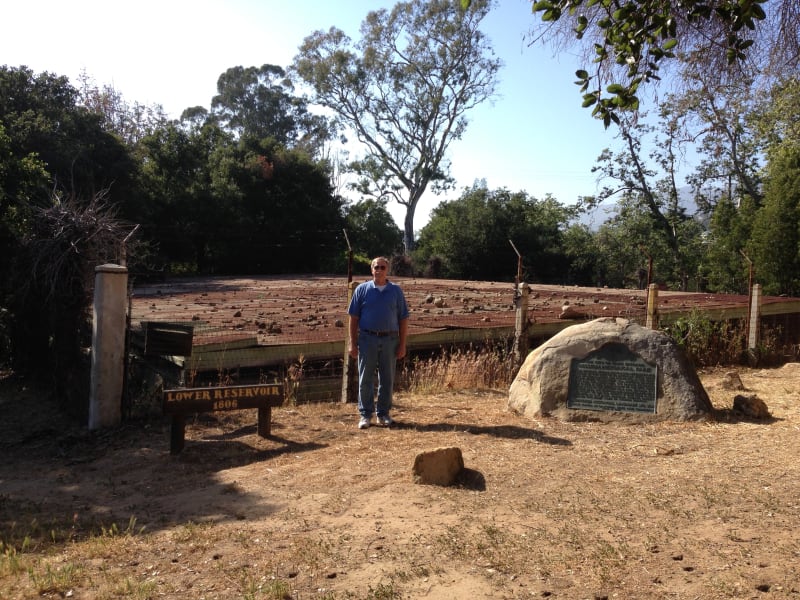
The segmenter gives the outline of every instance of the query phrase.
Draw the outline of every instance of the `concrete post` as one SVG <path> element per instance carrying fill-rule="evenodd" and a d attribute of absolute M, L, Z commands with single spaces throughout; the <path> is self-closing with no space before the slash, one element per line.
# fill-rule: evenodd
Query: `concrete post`
<path fill-rule="evenodd" d="M 513 351 L 514 359 L 519 367 L 523 364 L 528 354 L 528 336 L 527 332 L 528 326 L 528 321 L 527 317 L 528 311 L 530 286 L 524 282 L 518 285 L 518 294 L 516 300 L 515 327 L 515 335 Z"/>
<path fill-rule="evenodd" d="M 658 288 L 657 284 L 650 284 L 648 287 L 646 322 L 645 327 L 652 330 L 658 329 L 659 324 L 658 305 Z"/>
<path fill-rule="evenodd" d="M 93 330 L 89 416 L 89 429 L 118 426 L 121 421 L 125 350 L 128 271 L 126 267 L 113 264 L 105 264 L 95 268 L 95 285 L 93 309 Z"/>
<path fill-rule="evenodd" d="M 754 284 L 751 289 L 750 308 L 750 312 L 748 316 L 748 350 L 752 351 L 756 349 L 759 339 L 760 302 L 761 302 L 761 284 Z"/>

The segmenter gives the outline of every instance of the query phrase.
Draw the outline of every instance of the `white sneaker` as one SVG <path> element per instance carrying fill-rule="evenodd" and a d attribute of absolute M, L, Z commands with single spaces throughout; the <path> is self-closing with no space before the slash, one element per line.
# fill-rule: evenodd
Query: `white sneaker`
<path fill-rule="evenodd" d="M 359 429 L 365 429 L 369 428 L 370 424 L 370 420 L 368 417 L 364 417 L 362 416 L 359 421 L 358 426 Z"/>
<path fill-rule="evenodd" d="M 388 427 L 394 424 L 393 420 L 390 416 L 386 415 L 387 416 L 379 416 L 378 419 L 378 424 L 382 426 Z"/>

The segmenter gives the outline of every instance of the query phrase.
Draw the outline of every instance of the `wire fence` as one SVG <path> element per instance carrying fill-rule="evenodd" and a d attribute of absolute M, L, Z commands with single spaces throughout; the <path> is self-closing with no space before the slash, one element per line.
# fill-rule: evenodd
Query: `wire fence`
<path fill-rule="evenodd" d="M 289 276 L 281 277 L 189 279 L 136 286 L 131 292 L 129 333 L 131 390 L 148 385 L 171 387 L 225 386 L 252 383 L 284 383 L 288 401 L 311 402 L 342 400 L 346 359 L 348 280 L 340 276 Z M 562 286 L 531 286 L 523 315 L 519 313 L 520 288 L 512 283 L 393 278 L 403 289 L 410 309 L 408 358 L 399 365 L 398 388 L 424 392 L 430 388 L 503 387 L 512 382 L 519 361 L 513 352 L 523 326 L 525 342 L 533 346 L 571 324 L 600 317 L 622 317 L 644 325 L 647 320 L 647 290 L 616 290 Z M 670 324 L 697 311 L 719 320 L 743 319 L 748 313 L 748 297 L 661 292 L 657 303 L 662 321 Z M 767 319 L 778 319 L 782 336 L 797 348 L 798 299 L 766 299 L 773 306 Z"/>

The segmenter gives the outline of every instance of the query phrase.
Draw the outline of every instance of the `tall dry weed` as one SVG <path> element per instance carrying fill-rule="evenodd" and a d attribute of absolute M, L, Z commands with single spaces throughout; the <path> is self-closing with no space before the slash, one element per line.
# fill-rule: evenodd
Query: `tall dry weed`
<path fill-rule="evenodd" d="M 416 358 L 406 363 L 400 375 L 400 386 L 403 390 L 414 393 L 432 393 L 445 390 L 464 389 L 496 389 L 508 387 L 515 376 L 516 368 L 513 358 L 507 350 L 499 346 L 490 345 L 481 347 L 456 348 L 428 358 Z"/>

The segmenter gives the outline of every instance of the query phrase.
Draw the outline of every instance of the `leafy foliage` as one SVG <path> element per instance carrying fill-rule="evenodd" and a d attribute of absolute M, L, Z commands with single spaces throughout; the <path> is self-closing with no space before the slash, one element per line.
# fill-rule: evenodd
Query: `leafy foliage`
<path fill-rule="evenodd" d="M 84 72 L 79 77 L 78 99 L 76 103 L 102 119 L 102 127 L 105 131 L 115 135 L 129 147 L 133 146 L 146 135 L 165 125 L 167 121 L 167 117 L 160 105 L 147 106 L 136 102 L 129 103 L 117 89 L 107 84 L 99 86 Z"/>
<path fill-rule="evenodd" d="M 34 371 L 48 376 L 64 401 L 76 399 L 71 408 L 80 413 L 88 384 L 88 368 L 83 350 L 88 344 L 86 313 L 94 267 L 120 251 L 120 241 L 128 232 L 109 209 L 113 203 L 121 203 L 136 195 L 132 156 L 119 138 L 104 129 L 102 117 L 80 105 L 78 94 L 66 78 L 44 73 L 35 76 L 31 69 L 0 67 L 0 302 L 5 344 L 11 348 L 13 367 L 22 371 Z"/>
<path fill-rule="evenodd" d="M 598 165 L 594 170 L 602 173 L 604 180 L 609 182 L 597 196 L 583 198 L 583 205 L 595 207 L 612 198 L 618 198 L 615 217 L 604 226 L 608 240 L 616 239 L 607 249 L 606 258 L 616 253 L 613 248 L 619 246 L 624 254 L 631 258 L 636 255 L 658 259 L 661 281 L 669 281 L 671 286 L 685 290 L 689 277 L 697 272 L 696 244 L 687 243 L 699 234 L 699 225 L 687 214 L 677 185 L 678 149 L 670 114 L 666 111 L 661 113 L 658 126 L 647 123 L 644 119 L 626 118 L 620 121 L 620 134 L 625 148 L 616 154 L 606 149 L 598 159 Z M 630 260 L 611 260 L 606 262 L 616 273 L 606 271 L 609 285 L 618 284 L 642 267 L 633 268 Z M 647 139 L 651 134 L 654 138 L 650 143 L 651 150 L 646 155 Z"/>
<path fill-rule="evenodd" d="M 588 59 L 596 65 L 593 69 L 583 68 L 575 73 L 583 98 L 583 107 L 592 107 L 592 114 L 607 126 L 618 122 L 622 112 L 639 109 L 641 91 L 646 86 L 660 80 L 664 66 L 677 59 L 691 56 L 694 63 L 703 65 L 704 72 L 721 81 L 729 77 L 740 78 L 742 70 L 767 71 L 785 69 L 791 72 L 798 59 L 800 13 L 794 0 L 747 0 L 661 0 L 620 3 L 609 0 L 537 0 L 532 3 L 533 12 L 540 16 L 541 22 L 534 37 L 565 42 L 570 38 L 585 45 Z"/>
<path fill-rule="evenodd" d="M 686 317 L 681 318 L 667 328 L 666 331 L 686 353 L 692 363 L 698 367 L 741 363 L 744 356 L 746 347 L 744 330 L 734 321 L 726 320 L 717 322 L 710 319 L 700 312 L 695 311 Z"/>
<path fill-rule="evenodd" d="M 563 231 L 570 220 L 576 216 L 576 210 L 559 204 L 550 197 L 540 201 L 530 197 L 523 192 L 513 193 L 503 189 L 491 191 L 485 187 L 476 186 L 465 190 L 459 199 L 441 204 L 432 211 L 430 221 L 420 232 L 419 245 L 415 257 L 417 264 L 426 264 L 434 258 L 441 261 L 441 273 L 443 277 L 491 280 L 513 280 L 517 272 L 515 246 L 524 257 L 523 279 L 531 281 L 563 282 L 568 269 L 567 259 L 563 251 Z"/>
<path fill-rule="evenodd" d="M 745 80 L 732 85 L 715 83 L 689 64 L 686 77 L 693 81 L 693 87 L 680 96 L 670 96 L 667 101 L 670 106 L 670 116 L 677 127 L 681 127 L 683 139 L 688 140 L 700 161 L 688 178 L 698 207 L 702 212 L 710 213 L 718 199 L 725 197 L 738 202 L 747 197 L 760 204 L 762 196 L 762 175 L 763 156 L 766 140 L 756 125 L 759 115 L 765 108 L 763 94 L 751 87 L 751 81 Z"/>
<path fill-rule="evenodd" d="M 386 201 L 367 199 L 350 205 L 346 210 L 345 221 L 350 240 L 356 253 L 366 257 L 385 256 L 391 255 L 402 251 L 402 232 L 395 223 L 392 216 L 386 208 Z"/>
<path fill-rule="evenodd" d="M 749 248 L 758 267 L 759 278 L 763 281 L 765 294 L 800 294 L 800 144 L 793 147 L 784 147 L 782 152 L 774 154 L 769 166 L 770 176 L 766 185 L 764 205 L 755 217 Z"/>
<path fill-rule="evenodd" d="M 217 94 L 211 101 L 211 113 L 223 129 L 239 137 L 257 139 L 270 138 L 284 147 L 302 149 L 313 156 L 318 156 L 332 133 L 331 124 L 327 118 L 309 113 L 304 99 L 293 94 L 293 84 L 282 67 L 266 64 L 259 67 L 232 67 L 219 76 L 217 87 Z"/>
<path fill-rule="evenodd" d="M 696 84 L 685 93 L 668 96 L 653 125 L 644 113 L 630 114 L 617 102 L 621 149 L 601 153 L 597 169 L 611 185 L 583 203 L 588 208 L 615 199 L 616 214 L 596 230 L 574 222 L 580 209 L 518 193 L 475 186 L 456 200 L 438 205 L 420 236 L 414 259 L 394 255 L 412 246 L 415 203 L 426 189 L 443 190 L 451 183 L 444 150 L 465 131 L 467 110 L 492 96 L 499 64 L 478 28 L 490 4 L 474 3 L 468 12 L 439 0 L 410 2 L 368 15 L 355 46 L 336 30 L 309 36 L 294 66 L 314 86 L 317 97 L 337 109 L 371 151 L 350 166 L 359 174 L 363 201 L 350 205 L 334 191 L 332 163 L 323 157 L 334 127 L 309 113 L 280 66 L 235 67 L 223 73 L 211 110 L 189 107 L 179 121 L 167 121 L 157 110 L 128 104 L 112 87 L 73 89 L 64 77 L 0 67 L 0 352 L 14 354 L 15 366 L 42 366 L 78 391 L 85 382 L 86 308 L 89 273 L 98 261 L 113 259 L 130 221 L 153 247 L 159 263 L 146 265 L 173 273 L 278 273 L 341 270 L 344 246 L 342 230 L 348 231 L 358 258 L 390 254 L 395 273 L 503 280 L 517 277 L 517 248 L 524 258 L 522 278 L 530 281 L 632 287 L 642 285 L 642 270 L 653 266 L 654 280 L 672 288 L 746 292 L 750 259 L 766 293 L 800 293 L 798 186 L 800 167 L 800 84 L 795 76 L 779 80 L 768 95 L 745 90 L 753 78 L 721 83 L 709 76 L 698 56 L 685 57 L 685 76 Z M 702 161 L 691 179 L 693 199 L 711 221 L 691 217 L 676 182 L 683 155 L 698 152 Z M 385 206 L 393 197 L 407 206 L 404 230 L 397 228 Z"/>
<path fill-rule="evenodd" d="M 703 269 L 703 276 L 707 282 L 708 289 L 715 292 L 747 294 L 749 281 L 746 248 L 752 226 L 752 210 L 747 209 L 749 202 L 737 208 L 729 198 L 723 197 L 716 205 L 710 222 L 706 240 L 706 248 Z"/>
<path fill-rule="evenodd" d="M 223 272 L 274 273 L 329 271 L 335 253 L 345 248 L 341 235 L 343 224 L 341 199 L 333 195 L 327 165 L 313 160 L 304 150 L 286 148 L 266 140 L 258 143 L 251 140 L 239 144 L 234 152 L 235 162 L 220 170 L 225 181 L 233 181 L 241 195 L 234 199 L 231 207 L 234 230 L 220 232 L 217 253 L 220 257 L 220 267 Z"/>
<path fill-rule="evenodd" d="M 142 141 L 142 147 L 147 157 L 143 173 L 145 186 L 152 199 L 143 218 L 148 225 L 146 231 L 158 243 L 168 269 L 205 273 L 264 273 L 313 272 L 329 268 L 335 248 L 345 248 L 339 237 L 342 229 L 341 200 L 333 195 L 326 164 L 315 161 L 303 150 L 286 148 L 270 137 L 259 139 L 248 137 L 237 139 L 223 131 L 213 119 L 207 119 L 198 127 L 187 120 L 182 125 L 172 124 Z"/>

